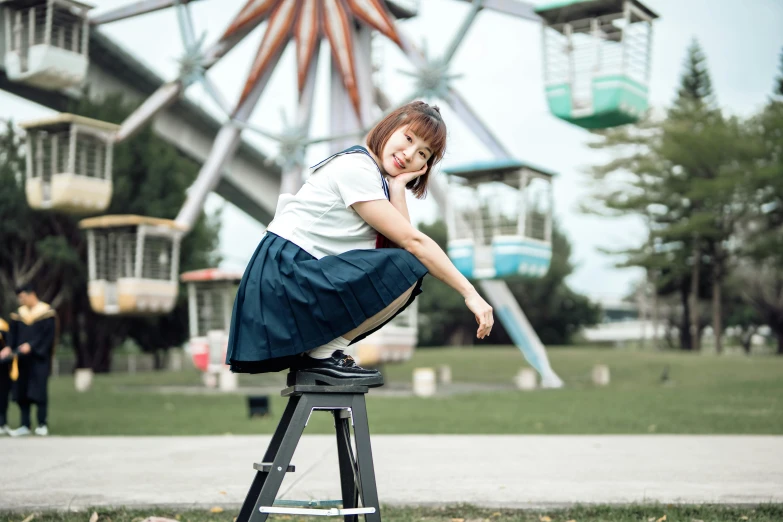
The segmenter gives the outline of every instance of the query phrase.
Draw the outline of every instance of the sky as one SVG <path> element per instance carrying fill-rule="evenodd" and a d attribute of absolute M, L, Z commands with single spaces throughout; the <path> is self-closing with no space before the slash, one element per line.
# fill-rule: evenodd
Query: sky
<path fill-rule="evenodd" d="M 453 84 L 514 157 L 558 173 L 554 183 L 554 211 L 556 220 L 571 242 L 574 272 L 567 281 L 573 289 L 596 300 L 616 300 L 628 293 L 633 283 L 643 277 L 639 269 L 615 269 L 618 258 L 600 252 L 635 246 L 643 242 L 646 234 L 641 223 L 632 218 L 610 219 L 582 214 L 578 207 L 589 191 L 588 167 L 607 161 L 607 153 L 589 149 L 590 133 L 551 116 L 545 100 L 540 27 L 537 23 L 484 10 L 466 35 L 452 63 L 452 72 L 462 75 Z M 783 48 L 783 0 L 643 0 L 660 18 L 654 22 L 651 57 L 650 103 L 653 108 L 666 108 L 675 96 L 688 44 L 696 37 L 705 52 L 718 104 L 731 114 L 749 115 L 760 108 L 772 91 Z M 182 46 L 173 9 L 102 26 L 103 32 L 166 80 L 175 78 Z M 445 51 L 469 9 L 468 3 L 455 0 L 420 0 L 419 16 L 399 24 L 399 28 L 434 57 Z M 265 228 L 216 195 L 210 195 L 206 207 L 210 213 L 222 207 L 223 223 L 219 247 L 226 267 L 242 270 Z M 292 121 L 296 103 L 295 60 L 290 45 L 284 54 L 250 121 L 271 131 L 282 129 L 284 114 Z M 257 29 L 208 73 L 226 100 L 237 100 L 264 28 Z M 393 44 L 378 37 L 377 51 L 381 83 L 393 102 L 400 101 L 412 90 L 409 61 Z M 443 167 L 489 158 L 493 156 L 444 103 L 434 100 L 441 108 L 449 130 L 449 144 Z M 245 2 L 241 0 L 204 0 L 191 5 L 197 34 L 206 33 L 206 42 L 214 41 Z M 312 136 L 328 135 L 328 45 L 323 45 L 319 68 Z M 4 92 L 0 90 L 0 117 L 21 121 L 51 114 L 50 110 Z M 408 201 L 413 222 L 430 222 L 438 217 L 438 207 L 431 199 Z M 186 95 L 219 117 L 219 109 L 197 86 L 191 86 Z M 255 134 L 246 133 L 246 139 L 270 155 L 276 155 L 276 144 Z M 97 12 L 132 3 L 127 0 L 93 1 Z M 328 154 L 325 146 L 308 149 L 308 162 L 313 165 Z"/>

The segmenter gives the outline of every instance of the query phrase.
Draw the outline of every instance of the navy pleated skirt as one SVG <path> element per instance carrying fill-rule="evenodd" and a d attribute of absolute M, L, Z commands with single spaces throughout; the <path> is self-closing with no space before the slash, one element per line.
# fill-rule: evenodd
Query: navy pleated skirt
<path fill-rule="evenodd" d="M 240 284 L 234 304 L 226 360 L 233 372 L 246 373 L 276 372 L 290 367 L 295 356 L 324 344 L 348 332 L 385 308 L 412 286 L 416 285 L 410 299 L 400 311 L 409 305 L 420 292 L 421 280 L 428 271 L 417 258 L 405 250 L 394 248 L 356 250 L 317 259 L 293 243 L 268 231 L 250 260 Z M 380 326 L 352 341 L 357 342 L 382 326 Z"/>

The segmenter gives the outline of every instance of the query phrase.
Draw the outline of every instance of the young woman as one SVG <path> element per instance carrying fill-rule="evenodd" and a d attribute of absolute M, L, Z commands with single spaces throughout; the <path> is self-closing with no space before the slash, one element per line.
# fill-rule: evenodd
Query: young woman
<path fill-rule="evenodd" d="M 477 338 L 489 336 L 494 322 L 491 308 L 433 240 L 411 226 L 405 196 L 406 187 L 420 199 L 426 194 L 428 179 L 434 165 L 444 157 L 447 130 L 438 108 L 417 100 L 394 111 L 372 129 L 367 138 L 367 148 L 355 146 L 330 157 L 313 167 L 313 171 L 298 194 L 281 194 L 274 218 L 246 268 L 235 300 L 226 361 L 234 372 L 249 373 L 276 372 L 287 368 L 318 374 L 318 380 L 326 384 L 383 385 L 379 371 L 361 368 L 342 350 L 383 326 L 413 301 L 427 272 L 459 291 L 478 322 Z"/>

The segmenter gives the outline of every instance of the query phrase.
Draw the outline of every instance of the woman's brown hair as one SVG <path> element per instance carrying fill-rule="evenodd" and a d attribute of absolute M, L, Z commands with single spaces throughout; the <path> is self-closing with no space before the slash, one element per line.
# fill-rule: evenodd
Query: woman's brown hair
<path fill-rule="evenodd" d="M 367 144 L 370 151 L 378 157 L 380 157 L 384 147 L 393 133 L 402 126 L 408 126 L 415 135 L 429 143 L 433 152 L 427 162 L 427 171 L 407 184 L 406 188 L 410 189 L 417 198 L 421 199 L 425 197 L 427 190 L 427 183 L 434 166 L 442 159 L 445 152 L 447 133 L 446 127 L 437 106 L 431 106 L 422 101 L 414 101 L 395 110 L 378 123 L 370 132 L 367 137 Z"/>

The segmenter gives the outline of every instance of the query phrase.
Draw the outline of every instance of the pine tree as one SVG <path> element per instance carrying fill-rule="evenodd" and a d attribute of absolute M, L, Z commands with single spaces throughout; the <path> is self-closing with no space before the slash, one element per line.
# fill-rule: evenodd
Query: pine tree
<path fill-rule="evenodd" d="M 708 107 L 712 107 L 715 102 L 711 78 L 708 70 L 706 58 L 697 40 L 694 39 L 689 46 L 684 64 L 684 69 L 674 106 L 675 109 L 680 109 L 694 105 Z"/>
<path fill-rule="evenodd" d="M 752 138 L 754 147 L 746 168 L 751 174 L 750 182 L 746 184 L 746 197 L 753 209 L 748 218 L 743 239 L 744 254 L 739 271 L 742 280 L 743 296 L 761 317 L 764 323 L 771 328 L 777 338 L 779 355 L 783 355 L 783 98 L 783 52 L 781 52 L 780 74 L 776 80 L 774 93 L 762 111 L 749 122 L 749 132 Z"/>
<path fill-rule="evenodd" d="M 704 326 L 699 313 L 700 298 L 712 294 L 713 307 L 712 322 L 718 344 L 721 336 L 721 290 L 730 254 L 728 249 L 735 225 L 745 208 L 737 202 L 737 187 L 744 174 L 737 158 L 742 144 L 740 123 L 735 120 L 725 118 L 717 107 L 705 57 L 696 40 L 689 47 L 677 96 L 663 121 L 647 121 L 634 126 L 600 132 L 604 140 L 592 146 L 616 151 L 617 157 L 607 164 L 591 169 L 596 182 L 592 200 L 602 212 L 622 216 L 634 214 L 642 218 L 649 226 L 649 237 L 636 248 L 620 251 L 627 261 L 620 266 L 639 266 L 656 275 L 656 286 L 663 295 L 679 293 L 683 312 L 680 328 L 682 349 L 699 350 L 700 334 Z"/>

